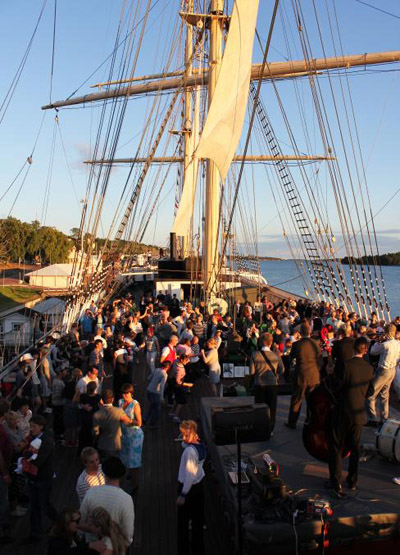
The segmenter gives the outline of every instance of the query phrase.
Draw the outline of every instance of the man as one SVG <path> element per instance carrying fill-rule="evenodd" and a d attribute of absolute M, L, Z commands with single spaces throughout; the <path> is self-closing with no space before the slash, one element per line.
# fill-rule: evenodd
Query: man
<path fill-rule="evenodd" d="M 92 368 L 96 368 L 98 371 L 98 377 L 101 382 L 104 377 L 104 362 L 103 347 L 103 343 L 101 339 L 95 339 L 94 344 L 94 348 L 89 356 L 88 365 L 89 369 Z"/>
<path fill-rule="evenodd" d="M 385 335 L 370 348 L 370 355 L 380 355 L 377 369 L 371 384 L 372 388 L 372 392 L 367 398 L 366 404 L 368 420 L 368 425 L 373 426 L 379 426 L 380 420 L 387 420 L 389 417 L 389 399 L 390 387 L 394 379 L 396 372 L 396 366 L 400 358 L 400 342 L 395 339 L 396 327 L 393 323 L 385 326 Z M 379 419 L 376 410 L 376 402 L 379 397 L 381 403 L 382 411 Z"/>
<path fill-rule="evenodd" d="M 177 333 L 178 337 L 180 336 L 183 331 L 184 330 L 187 318 L 186 310 L 181 308 L 180 313 L 180 314 L 173 319 L 173 323 L 176 327 L 177 329 Z"/>
<path fill-rule="evenodd" d="M 350 490 L 357 490 L 359 454 L 359 447 L 362 429 L 366 421 L 365 410 L 365 399 L 369 384 L 373 376 L 373 367 L 363 358 L 368 351 L 369 343 L 368 339 L 364 337 L 355 339 L 354 348 L 354 356 L 345 363 L 342 386 L 340 390 L 338 403 L 332 415 L 332 439 L 329 452 L 329 464 L 330 480 L 327 485 L 331 490 L 332 497 L 340 498 L 344 496 L 341 484 L 342 468 L 342 450 L 346 445 L 350 450 L 348 473 L 346 481 Z"/>
<path fill-rule="evenodd" d="M 177 335 L 176 334 L 172 334 L 170 338 L 170 340 L 167 346 L 162 349 L 160 360 L 160 364 L 167 360 L 171 362 L 171 364 L 173 364 L 176 358 L 176 347 L 178 343 L 179 339 Z"/>
<path fill-rule="evenodd" d="M 97 534 L 96 530 L 93 530 L 90 521 L 90 515 L 93 510 L 99 507 L 104 508 L 109 514 L 112 520 L 120 526 L 128 541 L 126 550 L 132 542 L 134 530 L 134 507 L 132 497 L 120 488 L 120 479 L 124 477 L 126 471 L 125 467 L 118 457 L 109 457 L 103 464 L 102 469 L 105 476 L 105 484 L 100 486 L 91 488 L 87 491 L 80 508 L 81 517 L 82 521 L 79 527 L 84 532 Z"/>
<path fill-rule="evenodd" d="M 31 349 L 29 352 L 21 356 L 20 361 L 25 363 L 31 377 L 31 389 L 29 397 L 32 401 L 34 414 L 36 414 L 41 406 L 40 387 L 40 380 L 37 374 L 36 365 L 37 367 L 37 361 L 39 357 L 39 351 L 36 349 Z"/>
<path fill-rule="evenodd" d="M 311 338 L 311 327 L 309 323 L 305 322 L 300 325 L 300 331 L 301 339 L 294 344 L 291 350 L 290 357 L 291 361 L 296 360 L 296 364 L 294 374 L 294 390 L 292 394 L 290 409 L 287 423 L 284 424 L 289 428 L 295 429 L 303 400 L 320 382 L 320 376 L 319 372 L 320 366 L 320 348 L 316 341 Z"/>
<path fill-rule="evenodd" d="M 284 368 L 281 357 L 271 350 L 273 339 L 271 334 L 265 333 L 260 337 L 261 348 L 252 354 L 250 362 L 250 374 L 254 376 L 254 395 L 256 403 L 265 403 L 269 407 L 270 415 L 270 432 L 272 433 L 274 428 L 277 403 L 277 394 L 278 376 L 284 372 Z"/>
<path fill-rule="evenodd" d="M 30 538 L 33 541 L 39 541 L 43 538 L 42 517 L 42 511 L 46 514 L 51 521 L 55 521 L 57 514 L 50 500 L 54 475 L 54 455 L 55 447 L 52 433 L 46 430 L 47 420 L 42 416 L 38 415 L 33 417 L 30 422 L 31 434 L 33 437 L 42 440 L 37 454 L 37 458 L 31 462 L 37 469 L 37 474 L 28 474 L 28 484 L 31 501 L 30 516 L 31 525 Z"/>
<path fill-rule="evenodd" d="M 87 309 L 82 317 L 80 321 L 82 338 L 86 339 L 87 338 L 89 334 L 93 333 L 94 321 L 94 317 L 92 311 L 89 309 Z"/>
<path fill-rule="evenodd" d="M 105 478 L 100 463 L 98 451 L 92 447 L 86 447 L 82 450 L 81 457 L 81 461 L 85 468 L 80 475 L 77 481 L 76 490 L 80 505 L 81 504 L 87 492 L 91 488 L 101 486 L 105 484 Z"/>
<path fill-rule="evenodd" d="M 112 390 L 108 389 L 102 394 L 103 405 L 93 416 L 93 426 L 94 432 L 98 439 L 97 446 L 103 457 L 113 456 L 117 456 L 121 448 L 121 422 L 129 426 L 134 422 L 125 413 L 123 409 L 113 406 L 114 396 Z"/>
<path fill-rule="evenodd" d="M 337 333 L 338 339 L 333 343 L 332 352 L 332 357 L 334 364 L 334 376 L 336 385 L 339 387 L 344 374 L 345 363 L 353 357 L 355 340 L 353 336 L 353 331 L 350 325 L 343 328 L 339 329 Z"/>
<path fill-rule="evenodd" d="M 74 399 L 77 403 L 79 400 L 79 395 L 86 393 L 87 385 L 90 381 L 95 381 L 97 385 L 96 393 L 98 392 L 99 384 L 98 373 L 98 369 L 95 367 L 90 367 L 87 375 L 81 378 L 78 382 L 76 386 L 76 394 Z"/>
<path fill-rule="evenodd" d="M 193 331 L 195 336 L 196 335 L 199 339 L 201 347 L 203 346 L 205 333 L 205 326 L 203 322 L 203 316 L 200 314 L 196 316 L 196 320 L 193 326 Z"/>

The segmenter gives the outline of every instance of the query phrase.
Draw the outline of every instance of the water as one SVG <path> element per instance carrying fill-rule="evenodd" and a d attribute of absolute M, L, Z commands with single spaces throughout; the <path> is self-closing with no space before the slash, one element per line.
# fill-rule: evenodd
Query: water
<path fill-rule="evenodd" d="M 260 261 L 261 272 L 271 286 L 275 286 L 292 293 L 304 296 L 304 288 L 297 265 L 291 260 L 284 260 L 280 261 Z M 391 311 L 391 316 L 394 317 L 400 314 L 400 266 L 384 266 L 382 268 L 387 296 Z M 346 276 L 351 284 L 349 268 L 344 266 Z"/>

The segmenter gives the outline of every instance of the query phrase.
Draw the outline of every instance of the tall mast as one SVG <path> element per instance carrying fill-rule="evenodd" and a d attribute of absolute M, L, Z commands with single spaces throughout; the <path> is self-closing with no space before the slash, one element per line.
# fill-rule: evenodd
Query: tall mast
<path fill-rule="evenodd" d="M 215 296 L 216 290 L 218 265 L 219 261 L 218 242 L 219 213 L 220 209 L 219 178 L 219 172 L 214 162 L 208 159 L 207 168 L 204 233 L 203 255 L 205 299 L 208 300 Z M 208 81 L 208 106 L 210 107 L 215 89 L 218 76 L 221 64 L 222 54 L 222 32 L 223 20 L 221 17 L 223 14 L 223 0 L 212 0 L 211 4 L 210 19 L 209 83 Z"/>
<path fill-rule="evenodd" d="M 184 103 L 184 120 L 183 124 L 184 144 L 183 176 L 185 170 L 188 166 L 193 154 L 191 147 L 192 143 L 190 139 L 193 131 L 191 119 L 192 115 L 192 103 L 191 88 L 185 86 Z M 185 56 L 185 78 L 187 79 L 191 77 L 193 72 L 193 33 L 192 25 L 186 21 L 186 33 Z M 184 258 L 187 254 L 187 250 L 191 243 L 191 236 L 182 238 L 182 253 Z M 187 12 L 193 12 L 193 0 L 188 0 L 187 5 Z"/>

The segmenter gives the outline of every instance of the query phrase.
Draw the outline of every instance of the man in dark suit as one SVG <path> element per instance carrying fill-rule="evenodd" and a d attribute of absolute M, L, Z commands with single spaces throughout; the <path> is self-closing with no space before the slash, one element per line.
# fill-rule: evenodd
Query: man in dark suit
<path fill-rule="evenodd" d="M 311 333 L 311 326 L 306 322 L 300 325 L 300 331 L 301 339 L 294 343 L 290 355 L 290 360 L 296 360 L 296 364 L 294 374 L 294 390 L 292 395 L 288 421 L 285 425 L 291 429 L 295 429 L 303 400 L 320 382 L 320 348 L 317 342 L 310 337 Z"/>
<path fill-rule="evenodd" d="M 37 541 L 41 539 L 43 534 L 42 521 L 42 511 L 46 514 L 51 521 L 55 521 L 57 514 L 50 500 L 54 475 L 54 452 L 55 448 L 53 434 L 46 430 L 47 420 L 42 416 L 38 415 L 33 417 L 30 422 L 31 433 L 33 437 L 41 439 L 41 443 L 37 454 L 37 458 L 31 462 L 37 469 L 37 474 L 28 473 L 28 483 L 31 502 L 31 511 L 30 515 L 31 523 L 30 540 Z"/>
<path fill-rule="evenodd" d="M 333 380 L 335 389 L 339 387 L 343 378 L 345 363 L 353 357 L 354 351 L 354 344 L 355 340 L 353 336 L 353 331 L 350 325 L 343 329 L 338 329 L 338 339 L 333 343 L 332 352 L 332 357 L 334 364 Z"/>
<path fill-rule="evenodd" d="M 348 474 L 346 480 L 349 490 L 357 490 L 359 447 L 362 429 L 366 422 L 365 401 L 368 387 L 373 377 L 373 368 L 363 357 L 368 353 L 369 341 L 364 337 L 359 337 L 354 344 L 354 357 L 345 363 L 342 385 L 340 391 L 337 405 L 333 412 L 331 421 L 332 433 L 332 441 L 330 442 L 329 463 L 330 480 L 327 485 L 331 490 L 331 495 L 337 498 L 343 497 L 341 482 L 342 468 L 342 450 L 346 445 L 350 451 Z"/>

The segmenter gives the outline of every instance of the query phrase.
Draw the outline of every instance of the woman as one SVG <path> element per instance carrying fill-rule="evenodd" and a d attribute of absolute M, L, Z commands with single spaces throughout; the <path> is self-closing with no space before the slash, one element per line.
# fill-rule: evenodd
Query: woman
<path fill-rule="evenodd" d="M 207 353 L 203 350 L 201 350 L 201 354 L 204 362 L 208 367 L 209 375 L 209 379 L 211 386 L 212 391 L 214 396 L 218 396 L 220 380 L 221 369 L 218 356 L 218 352 L 215 341 L 212 339 L 208 340 L 206 345 L 208 349 Z"/>
<path fill-rule="evenodd" d="M 89 518 L 90 524 L 94 532 L 100 537 L 102 542 L 107 546 L 106 550 L 102 552 L 102 555 L 123 555 L 126 553 L 127 545 L 129 544 L 128 540 L 120 526 L 115 521 L 111 519 L 110 515 L 103 507 L 96 507 L 90 514 Z"/>
<path fill-rule="evenodd" d="M 80 515 L 79 511 L 73 508 L 64 508 L 58 516 L 50 534 L 48 546 L 48 555 L 84 555 L 92 553 L 92 549 L 104 555 L 111 555 L 112 550 L 107 550 L 106 542 L 101 540 L 88 543 L 79 543 L 77 533 L 80 520 Z"/>
<path fill-rule="evenodd" d="M 126 415 L 133 421 L 133 425 L 129 426 L 122 424 L 122 442 L 120 454 L 121 461 L 129 470 L 132 483 L 132 492 L 138 489 L 138 471 L 142 464 L 142 453 L 143 437 L 141 409 L 138 401 L 133 398 L 134 389 L 132 384 L 124 383 L 121 389 L 122 397 L 119 401 L 119 407 L 123 409 Z"/>
<path fill-rule="evenodd" d="M 176 503 L 178 508 L 178 555 L 185 555 L 190 552 L 194 555 L 204 554 L 203 533 L 204 511 L 204 497 L 202 481 L 205 476 L 203 466 L 206 455 L 206 450 L 204 445 L 200 441 L 197 432 L 197 423 L 191 420 L 181 422 L 180 431 L 182 438 L 182 446 L 184 450 L 181 458 L 178 476 L 178 495 Z M 191 520 L 191 537 L 190 539 L 189 524 Z"/>
<path fill-rule="evenodd" d="M 160 354 L 160 348 L 158 340 L 154 334 L 154 327 L 150 326 L 147 331 L 147 333 L 144 339 L 146 356 L 146 362 L 148 367 L 150 370 L 149 380 L 150 379 L 155 369 L 155 365 L 156 359 Z"/>

